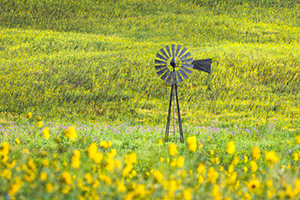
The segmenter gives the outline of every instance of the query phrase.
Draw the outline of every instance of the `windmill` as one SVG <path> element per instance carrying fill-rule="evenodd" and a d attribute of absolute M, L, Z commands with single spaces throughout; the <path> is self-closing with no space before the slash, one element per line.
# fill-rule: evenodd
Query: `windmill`
<path fill-rule="evenodd" d="M 175 94 L 176 102 L 180 136 L 180 140 L 183 144 L 184 141 L 180 111 L 177 88 L 178 88 L 178 84 L 182 82 L 187 79 L 194 69 L 205 72 L 211 74 L 211 65 L 212 61 L 211 59 L 195 60 L 191 57 L 191 53 L 184 47 L 180 45 L 171 44 L 164 47 L 160 49 L 156 56 L 155 63 L 155 68 L 159 77 L 164 81 L 171 84 L 171 91 L 169 105 L 168 115 L 166 128 L 165 139 L 167 143 L 170 129 L 170 117 L 171 113 L 172 101 L 174 97 L 174 92 Z M 174 118 L 174 134 L 175 132 L 175 98 L 174 100 L 173 114 Z"/>

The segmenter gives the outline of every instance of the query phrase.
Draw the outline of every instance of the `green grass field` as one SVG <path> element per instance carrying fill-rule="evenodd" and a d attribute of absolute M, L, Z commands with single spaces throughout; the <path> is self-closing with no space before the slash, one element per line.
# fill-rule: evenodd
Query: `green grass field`
<path fill-rule="evenodd" d="M 258 1 L 250 0 L 172 0 L 106 0 L 102 1 L 88 0 L 1 0 L 0 5 L 0 137 L 1 144 L 0 198 L 7 199 L 82 199 L 90 198 L 125 199 L 272 199 L 299 198 L 300 190 L 299 164 L 300 122 L 300 1 L 262 0 Z M 213 61 L 211 75 L 194 70 L 189 79 L 179 85 L 179 99 L 186 143 L 181 144 L 172 131 L 170 143 L 163 142 L 170 91 L 170 87 L 157 76 L 154 66 L 155 54 L 167 44 L 180 44 L 188 48 L 195 60 L 209 58 Z M 174 143 L 178 153 L 174 152 Z"/>

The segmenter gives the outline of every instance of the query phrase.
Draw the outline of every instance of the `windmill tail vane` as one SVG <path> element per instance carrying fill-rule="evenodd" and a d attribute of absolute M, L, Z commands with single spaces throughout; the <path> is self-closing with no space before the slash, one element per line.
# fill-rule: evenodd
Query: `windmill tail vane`
<path fill-rule="evenodd" d="M 201 60 L 197 60 L 193 61 L 193 69 L 196 69 L 197 70 L 206 72 L 210 74 L 211 72 L 211 68 L 212 60 L 210 59 L 205 59 Z"/>
<path fill-rule="evenodd" d="M 188 52 L 186 48 L 179 45 L 172 44 L 160 49 L 158 53 L 156 54 L 155 65 L 156 72 L 160 78 L 170 84 L 171 84 L 171 90 L 168 115 L 166 129 L 165 140 L 167 143 L 170 129 L 170 119 L 172 103 L 172 99 L 176 97 L 177 110 L 178 122 L 179 124 L 180 140 L 183 144 L 184 142 L 182 124 L 181 120 L 179 103 L 178 98 L 178 91 L 177 93 L 178 84 L 186 80 L 193 71 L 193 69 L 206 72 L 211 74 L 211 67 L 212 61 L 211 59 L 193 60 L 190 52 Z M 175 119 L 175 106 L 174 107 L 173 114 Z M 172 95 L 174 91 L 175 95 Z M 175 99 L 174 100 L 174 105 L 175 103 Z"/>

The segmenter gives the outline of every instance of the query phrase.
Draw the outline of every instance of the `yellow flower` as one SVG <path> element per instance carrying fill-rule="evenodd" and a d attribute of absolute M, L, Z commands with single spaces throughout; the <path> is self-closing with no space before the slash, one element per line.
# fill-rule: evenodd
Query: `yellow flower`
<path fill-rule="evenodd" d="M 4 155 L 8 155 L 10 150 L 10 144 L 7 142 L 3 142 L 1 145 L 1 153 Z"/>
<path fill-rule="evenodd" d="M 246 173 L 248 170 L 248 168 L 247 167 L 243 167 L 243 171 Z"/>
<path fill-rule="evenodd" d="M 199 175 L 198 178 L 198 186 L 204 182 L 204 177 L 201 175 Z"/>
<path fill-rule="evenodd" d="M 107 145 L 108 148 L 112 146 L 112 142 L 110 140 L 109 142 L 108 140 Z"/>
<path fill-rule="evenodd" d="M 245 155 L 244 157 L 244 161 L 245 163 L 248 162 L 248 156 Z"/>
<path fill-rule="evenodd" d="M 91 159 L 94 159 L 92 158 L 96 156 L 95 155 L 97 152 L 97 144 L 95 143 L 91 143 L 87 149 L 88 155 Z"/>
<path fill-rule="evenodd" d="M 206 171 L 205 167 L 203 163 L 201 163 L 198 165 L 197 172 L 200 173 L 205 173 Z"/>
<path fill-rule="evenodd" d="M 255 161 L 250 161 L 250 168 L 253 173 L 257 171 L 258 167 Z"/>
<path fill-rule="evenodd" d="M 137 154 L 136 153 L 132 153 L 125 156 L 125 163 L 128 164 L 132 164 L 136 163 L 137 159 Z"/>
<path fill-rule="evenodd" d="M 135 190 L 135 194 L 141 198 L 143 199 L 146 195 L 145 185 L 141 184 L 137 186 Z"/>
<path fill-rule="evenodd" d="M 172 167 L 175 167 L 177 163 L 177 160 L 175 159 L 174 158 L 170 164 Z"/>
<path fill-rule="evenodd" d="M 15 138 L 15 142 L 18 144 L 22 143 L 21 142 L 18 138 Z"/>
<path fill-rule="evenodd" d="M 116 168 L 121 169 L 122 165 L 122 162 L 120 160 L 116 160 L 115 162 Z"/>
<path fill-rule="evenodd" d="M 236 158 L 235 156 L 232 162 L 233 165 L 237 165 L 239 161 L 239 157 L 236 156 Z"/>
<path fill-rule="evenodd" d="M 93 178 L 90 173 L 87 173 L 87 175 L 86 173 L 84 177 L 85 179 L 88 184 L 92 184 L 93 180 Z"/>
<path fill-rule="evenodd" d="M 76 140 L 77 136 L 77 134 L 74 127 L 72 126 L 70 126 L 65 132 L 65 136 L 70 139 L 72 140 Z"/>
<path fill-rule="evenodd" d="M 227 147 L 226 149 L 227 153 L 231 155 L 235 153 L 235 146 L 233 141 L 229 141 L 231 142 L 228 142 Z"/>
<path fill-rule="evenodd" d="M 8 192 L 9 195 L 13 197 L 14 197 L 17 192 L 18 192 L 21 187 L 22 187 L 23 183 L 19 177 L 15 177 L 13 182 L 10 186 Z"/>
<path fill-rule="evenodd" d="M 48 167 L 49 165 L 49 160 L 48 159 L 44 159 L 42 163 L 44 167 Z"/>
<path fill-rule="evenodd" d="M 31 113 L 33 112 L 29 112 L 27 116 L 27 118 L 31 118 L 33 114 Z"/>
<path fill-rule="evenodd" d="M 209 151 L 210 155 L 213 155 L 215 153 L 213 152 L 215 151 L 211 150 Z"/>
<path fill-rule="evenodd" d="M 88 148 L 87 150 L 88 152 L 88 156 L 96 163 L 100 163 L 103 157 L 103 154 L 101 152 L 97 152 L 97 144 L 95 143 L 91 143 Z"/>
<path fill-rule="evenodd" d="M 22 152 L 22 154 L 26 154 L 30 152 L 26 149 L 23 149 Z"/>
<path fill-rule="evenodd" d="M 131 174 L 134 178 L 137 174 L 137 171 L 136 170 L 132 170 Z"/>
<path fill-rule="evenodd" d="M 177 153 L 177 148 L 176 144 L 172 143 L 171 143 L 168 148 L 169 152 L 169 153 L 171 156 L 175 156 Z"/>
<path fill-rule="evenodd" d="M 283 190 L 279 190 L 278 193 L 279 199 L 285 199 L 285 192 Z"/>
<path fill-rule="evenodd" d="M 179 156 L 176 161 L 177 167 L 182 167 L 184 164 L 184 157 L 183 156 Z"/>
<path fill-rule="evenodd" d="M 68 184 L 72 184 L 72 178 L 70 174 L 66 171 L 64 171 L 61 176 L 62 176 L 62 179 L 64 183 Z"/>
<path fill-rule="evenodd" d="M 220 172 L 224 170 L 224 167 L 220 165 L 219 168 L 219 170 Z"/>
<path fill-rule="evenodd" d="M 107 158 L 106 161 L 106 168 L 107 170 L 112 172 L 114 170 L 115 162 L 113 158 Z"/>
<path fill-rule="evenodd" d="M 118 183 L 117 188 L 118 192 L 124 193 L 126 190 L 126 188 L 123 182 L 119 182 L 121 183 Z"/>
<path fill-rule="evenodd" d="M 78 150 L 74 150 L 73 152 L 73 156 L 71 160 L 72 160 L 72 167 L 77 169 L 78 167 L 79 169 L 80 163 L 80 151 Z"/>
<path fill-rule="evenodd" d="M 163 180 L 163 175 L 160 171 L 156 170 L 153 172 L 153 176 L 158 183 L 161 183 Z"/>
<path fill-rule="evenodd" d="M 188 188 L 184 190 L 183 193 L 183 199 L 186 200 L 191 200 L 192 198 L 192 189 Z"/>
<path fill-rule="evenodd" d="M 42 127 L 44 123 L 42 122 L 44 121 L 38 121 L 37 125 L 40 129 Z"/>
<path fill-rule="evenodd" d="M 270 199 L 271 199 L 273 195 L 272 196 L 272 191 L 271 190 L 267 190 L 267 198 Z"/>
<path fill-rule="evenodd" d="M 266 151 L 265 154 L 265 158 L 267 162 L 267 163 L 269 166 L 273 166 L 275 163 L 279 161 L 279 159 L 276 154 L 276 152 L 272 151 Z"/>
<path fill-rule="evenodd" d="M 272 180 L 267 180 L 266 183 L 267 188 L 270 188 L 268 189 L 272 188 L 273 184 Z"/>
<path fill-rule="evenodd" d="M 188 147 L 189 151 L 194 152 L 196 152 L 197 148 L 197 140 L 195 136 L 191 136 L 193 137 L 188 137 L 187 140 Z"/>
<path fill-rule="evenodd" d="M 47 173 L 43 171 L 40 173 L 40 178 L 42 182 L 46 180 L 47 178 Z"/>
<path fill-rule="evenodd" d="M 12 174 L 10 170 L 6 169 L 4 169 L 0 175 L 0 176 L 9 180 L 11 179 Z"/>
<path fill-rule="evenodd" d="M 7 168 L 11 169 L 15 167 L 17 162 L 15 161 L 17 160 L 12 160 L 11 163 L 6 163 Z"/>
<path fill-rule="evenodd" d="M 127 164 L 124 169 L 123 168 L 122 175 L 123 177 L 127 177 L 132 169 L 133 168 L 132 164 Z"/>
<path fill-rule="evenodd" d="M 157 143 L 158 145 L 159 143 L 159 145 L 163 143 L 162 139 L 159 139 Z"/>
<path fill-rule="evenodd" d="M 211 166 L 208 170 L 207 174 L 207 178 L 208 178 L 207 182 L 216 183 L 217 177 L 218 179 L 219 173 L 212 167 Z"/>
<path fill-rule="evenodd" d="M 215 184 L 212 190 L 212 194 L 211 194 L 214 198 L 215 199 L 221 199 L 219 191 L 219 187 L 220 189 L 219 185 Z"/>
<path fill-rule="evenodd" d="M 252 150 L 252 155 L 253 159 L 257 159 L 256 160 L 260 158 L 260 152 L 261 152 L 259 148 L 260 147 L 254 147 Z"/>
<path fill-rule="evenodd" d="M 77 158 L 80 158 L 80 151 L 75 149 L 73 152 L 73 156 Z"/>
<path fill-rule="evenodd" d="M 49 139 L 50 135 L 49 132 L 49 128 L 47 127 L 45 127 L 42 132 L 43 132 L 43 135 L 45 139 Z"/>
<path fill-rule="evenodd" d="M 108 157 L 113 158 L 115 157 L 117 151 L 115 150 L 117 149 L 110 149 L 112 150 L 108 153 Z"/>
<path fill-rule="evenodd" d="M 251 180 L 247 183 L 247 187 L 249 192 L 252 193 L 256 191 L 260 185 L 260 183 L 257 179 L 253 179 Z"/>
<path fill-rule="evenodd" d="M 101 152 L 97 152 L 97 154 L 96 152 L 92 159 L 95 163 L 100 163 L 103 158 L 103 154 Z"/>
<path fill-rule="evenodd" d="M 294 183 L 295 187 L 294 186 L 294 191 L 296 195 L 300 193 L 300 179 L 296 179 L 295 181 L 294 179 Z"/>
<path fill-rule="evenodd" d="M 235 184 L 237 176 L 237 172 L 236 171 L 232 172 L 234 173 L 228 174 L 226 181 L 226 182 L 228 185 L 232 185 Z"/>
<path fill-rule="evenodd" d="M 232 164 L 231 163 L 228 167 L 228 173 L 232 173 L 234 170 L 234 165 Z"/>
<path fill-rule="evenodd" d="M 294 199 L 295 194 L 293 190 L 292 189 L 291 185 L 286 185 L 286 196 L 290 199 Z"/>
<path fill-rule="evenodd" d="M 64 186 L 61 191 L 63 195 L 64 194 L 68 194 L 69 192 L 72 188 L 71 186 L 67 185 L 68 186 Z"/>
<path fill-rule="evenodd" d="M 245 193 L 244 195 L 244 199 L 250 200 L 251 199 L 252 199 L 251 195 L 249 193 Z"/>
<path fill-rule="evenodd" d="M 108 147 L 108 143 L 105 141 L 101 141 L 100 143 L 100 147 L 108 148 L 106 147 Z"/>

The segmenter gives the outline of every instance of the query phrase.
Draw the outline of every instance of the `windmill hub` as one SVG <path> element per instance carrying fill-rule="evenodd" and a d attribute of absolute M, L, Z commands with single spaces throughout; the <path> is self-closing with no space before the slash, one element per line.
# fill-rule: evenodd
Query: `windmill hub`
<path fill-rule="evenodd" d="M 171 61 L 170 64 L 174 69 L 176 66 L 176 60 L 174 56 L 173 56 Z"/>
<path fill-rule="evenodd" d="M 177 57 L 171 57 L 173 58 L 169 58 L 167 64 L 167 66 L 170 72 L 174 71 L 177 72 L 181 67 L 181 62 L 179 58 Z"/>

